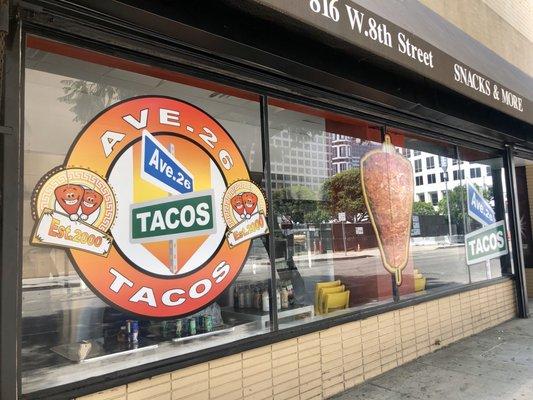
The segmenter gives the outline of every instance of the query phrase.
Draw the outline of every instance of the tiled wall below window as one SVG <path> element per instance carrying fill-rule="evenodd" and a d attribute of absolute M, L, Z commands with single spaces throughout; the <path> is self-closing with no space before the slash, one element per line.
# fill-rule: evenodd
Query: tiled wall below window
<path fill-rule="evenodd" d="M 159 400 L 176 399 L 193 400 L 208 399 L 225 400 L 248 399 L 258 400 L 265 399 L 320 399 L 329 397 L 373 377 L 453 342 L 499 324 L 515 316 L 515 293 L 512 281 L 502 283 L 405 308 L 285 341 L 186 368 L 83 397 L 78 400 Z"/>

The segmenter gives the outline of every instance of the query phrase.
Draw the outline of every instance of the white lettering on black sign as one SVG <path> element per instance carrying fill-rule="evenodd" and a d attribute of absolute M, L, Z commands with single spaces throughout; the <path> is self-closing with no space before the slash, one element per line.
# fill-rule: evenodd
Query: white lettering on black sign
<path fill-rule="evenodd" d="M 438 60 L 442 57 L 441 52 L 414 35 L 398 29 L 395 25 L 377 16 L 372 16 L 370 12 L 352 2 L 348 2 L 341 0 L 308 0 L 309 8 L 314 14 L 326 19 L 335 25 L 340 24 L 342 35 L 347 38 L 353 33 L 355 42 L 364 42 L 372 47 L 376 45 L 387 54 L 391 50 L 396 51 L 399 57 L 404 58 L 406 62 L 420 66 L 419 71 L 433 71 L 429 76 L 434 76 L 439 67 Z M 452 60 L 453 69 L 443 80 L 455 82 L 464 90 L 471 91 L 475 94 L 479 93 L 494 106 L 502 105 L 510 111 L 524 112 L 524 99 L 509 90 L 500 86 L 478 72 L 474 71 L 469 68 L 458 63 Z M 439 66 L 446 69 L 452 66 L 447 62 Z M 349 29 L 347 34 L 344 24 L 348 24 Z M 440 55 L 435 56 L 434 52 Z"/>

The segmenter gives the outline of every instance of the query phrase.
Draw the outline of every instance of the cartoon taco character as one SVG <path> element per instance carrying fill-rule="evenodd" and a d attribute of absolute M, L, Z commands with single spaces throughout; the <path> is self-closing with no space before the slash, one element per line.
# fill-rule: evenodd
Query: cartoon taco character
<path fill-rule="evenodd" d="M 79 219 L 78 211 L 85 191 L 81 185 L 71 184 L 66 184 L 59 186 L 54 190 L 54 194 L 58 203 L 63 210 L 68 214 L 70 219 L 74 221 Z"/>
<path fill-rule="evenodd" d="M 258 197 L 254 193 L 248 192 L 244 192 L 241 196 L 244 204 L 244 208 L 246 212 L 246 218 L 250 218 L 251 215 L 255 212 L 257 207 Z"/>
<path fill-rule="evenodd" d="M 87 220 L 87 218 L 99 208 L 103 200 L 103 196 L 98 192 L 92 189 L 85 189 L 81 203 L 81 212 L 82 210 L 81 219 L 83 220 Z"/>

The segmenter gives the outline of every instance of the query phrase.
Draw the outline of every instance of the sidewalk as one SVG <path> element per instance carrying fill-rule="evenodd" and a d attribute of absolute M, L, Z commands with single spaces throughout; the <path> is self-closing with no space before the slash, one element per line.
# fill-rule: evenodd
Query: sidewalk
<path fill-rule="evenodd" d="M 515 319 L 463 340 L 390 371 L 332 398 L 336 400 L 390 400 L 395 399 L 456 400 L 519 400 L 533 399 L 533 319 Z"/>

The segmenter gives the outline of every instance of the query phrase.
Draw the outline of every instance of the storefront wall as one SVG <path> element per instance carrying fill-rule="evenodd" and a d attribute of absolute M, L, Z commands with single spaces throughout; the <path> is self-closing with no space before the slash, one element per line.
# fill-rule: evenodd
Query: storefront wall
<path fill-rule="evenodd" d="M 515 317 L 516 307 L 514 284 L 510 281 L 501 283 L 404 308 L 365 319 L 341 325 L 263 347 L 153 377 L 79 398 L 81 400 L 104 400 L 193 399 L 197 400 L 218 399 L 230 400 L 247 399 L 316 399 L 327 398 L 361 383 L 384 372 L 457 341 Z"/>

